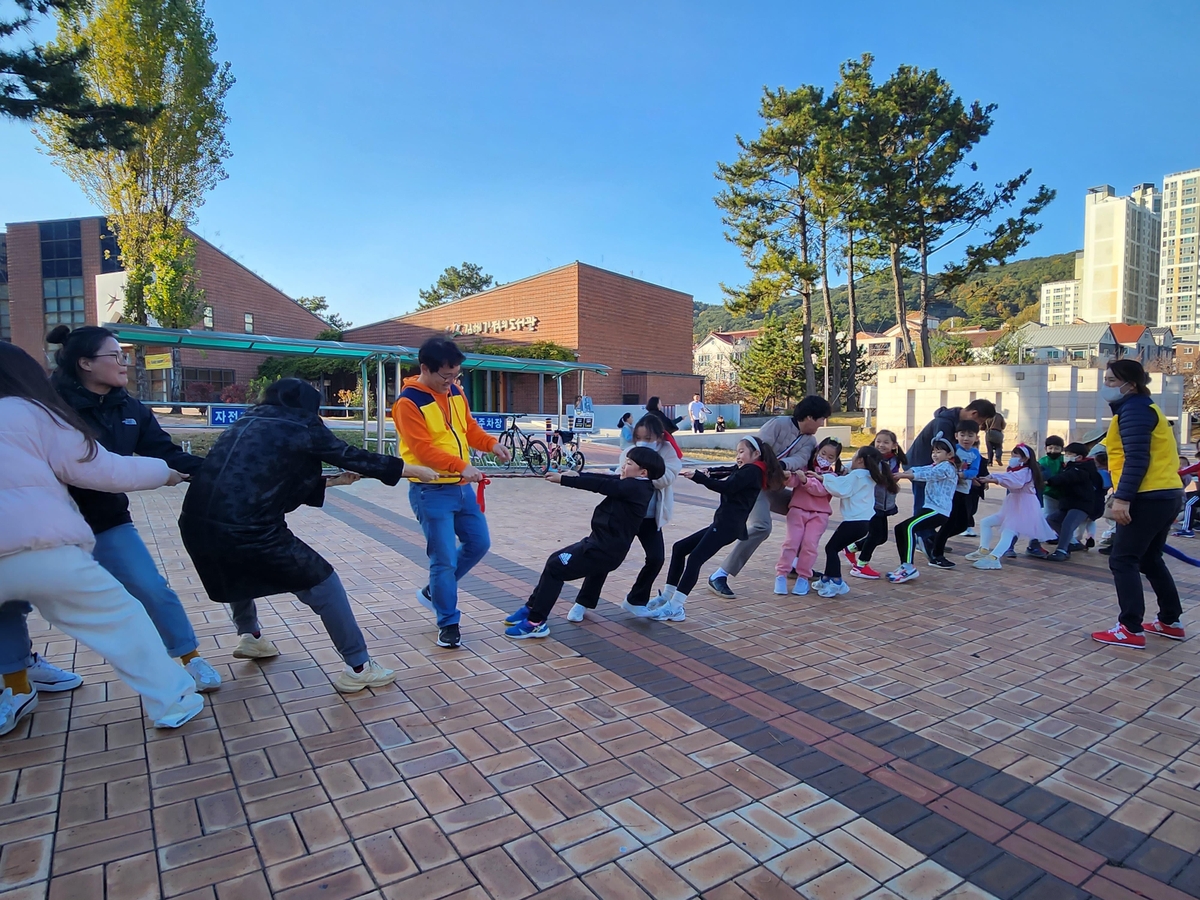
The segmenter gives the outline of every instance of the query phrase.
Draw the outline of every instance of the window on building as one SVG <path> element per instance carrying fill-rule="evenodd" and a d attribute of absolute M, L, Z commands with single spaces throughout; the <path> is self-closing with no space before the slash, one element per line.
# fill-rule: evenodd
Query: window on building
<path fill-rule="evenodd" d="M 1071 349 L 1070 354 L 1072 359 L 1081 360 L 1086 358 L 1086 350 L 1080 349 Z"/>
<path fill-rule="evenodd" d="M 213 312 L 213 308 L 210 304 L 203 307 L 202 323 L 205 330 L 213 330 L 214 326 Z"/>
<path fill-rule="evenodd" d="M 252 313 L 244 313 L 244 329 L 246 333 L 254 333 L 254 317 Z"/>
<path fill-rule="evenodd" d="M 44 320 L 48 330 L 59 324 L 74 326 L 85 324 L 86 320 L 82 265 L 82 251 L 79 220 L 72 220 L 40 224 L 40 244 L 42 264 Z"/>
<path fill-rule="evenodd" d="M 7 284 L 0 287 L 0 341 L 12 343 L 9 303 L 7 296 Z"/>
<path fill-rule="evenodd" d="M 1194 362 L 1188 361 L 1183 364 L 1183 368 L 1186 370 L 1192 370 L 1194 367 Z"/>
<path fill-rule="evenodd" d="M 86 323 L 85 300 L 83 289 L 83 278 L 53 278 L 43 279 L 44 320 L 48 330 L 59 324 L 78 326 Z"/>
<path fill-rule="evenodd" d="M 182 372 L 184 389 L 190 384 L 205 383 L 213 386 L 214 394 L 218 395 L 224 388 L 236 383 L 236 371 L 229 369 L 205 368 L 195 368 L 183 367 Z"/>

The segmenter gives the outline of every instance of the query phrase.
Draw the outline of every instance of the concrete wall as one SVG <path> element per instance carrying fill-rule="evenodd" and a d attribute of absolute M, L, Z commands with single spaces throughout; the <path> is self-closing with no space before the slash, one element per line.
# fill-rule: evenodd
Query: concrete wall
<path fill-rule="evenodd" d="M 964 406 L 976 398 L 993 401 L 1006 420 L 1005 447 L 1022 442 L 1039 449 L 1048 435 L 1055 434 L 1075 441 L 1111 422 L 1111 410 L 1098 396 L 1104 370 L 1061 366 L 1028 365 L 1024 366 L 973 366 L 894 370 L 879 375 L 879 401 L 876 428 L 894 430 L 906 447 L 941 406 Z M 1182 414 L 1183 376 L 1152 374 L 1151 388 L 1156 402 L 1168 418 L 1178 422 Z"/>

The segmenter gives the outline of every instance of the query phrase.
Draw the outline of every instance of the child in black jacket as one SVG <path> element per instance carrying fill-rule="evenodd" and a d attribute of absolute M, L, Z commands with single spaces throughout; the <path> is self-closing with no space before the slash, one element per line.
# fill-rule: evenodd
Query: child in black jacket
<path fill-rule="evenodd" d="M 665 466 L 659 452 L 647 447 L 634 447 L 627 454 L 619 476 L 569 472 L 546 475 L 547 480 L 566 486 L 607 495 L 594 510 L 589 537 L 553 553 L 548 559 L 538 583 L 526 604 L 505 619 L 507 637 L 515 639 L 549 637 L 547 619 L 566 581 L 586 578 L 590 590 L 598 595 L 606 575 L 620 566 L 641 526 L 654 491 L 652 481 L 663 477 Z"/>
<path fill-rule="evenodd" d="M 1057 492 L 1057 506 L 1047 517 L 1047 522 L 1058 534 L 1058 548 L 1053 552 L 1048 552 L 1036 541 L 1032 541 L 1026 555 L 1051 561 L 1066 561 L 1072 550 L 1085 550 L 1083 545 L 1073 543 L 1077 529 L 1088 521 L 1103 517 L 1106 490 L 1094 460 L 1088 456 L 1089 449 L 1086 444 L 1074 442 L 1067 445 L 1062 453 L 1063 467 L 1046 481 Z"/>
<path fill-rule="evenodd" d="M 735 467 L 709 472 L 704 470 L 684 471 L 683 475 L 721 495 L 720 502 L 710 526 L 673 544 L 666 584 L 662 593 L 648 603 L 655 619 L 669 621 L 685 621 L 684 602 L 698 580 L 700 567 L 723 547 L 747 536 L 746 522 L 762 489 L 779 490 L 784 482 L 783 470 L 771 446 L 755 437 L 747 437 L 738 443 Z"/>

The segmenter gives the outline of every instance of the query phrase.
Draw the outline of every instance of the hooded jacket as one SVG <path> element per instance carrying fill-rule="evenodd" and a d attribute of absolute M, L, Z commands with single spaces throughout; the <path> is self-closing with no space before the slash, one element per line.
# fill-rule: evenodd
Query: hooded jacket
<path fill-rule="evenodd" d="M 191 481 L 179 521 L 182 539 L 211 600 L 224 603 L 313 588 L 333 574 L 333 566 L 289 531 L 284 516 L 302 505 L 323 506 L 325 491 L 322 462 L 394 485 L 402 478 L 404 465 L 400 459 L 350 447 L 327 428 L 318 415 L 319 393 L 298 379 L 285 379 L 273 385 L 264 403 L 254 407 L 222 434 Z"/>
<path fill-rule="evenodd" d="M 647 508 L 655 490 L 648 478 L 623 478 L 619 476 L 589 473 L 581 473 L 574 476 L 562 477 L 561 486 L 604 494 L 605 498 L 596 506 L 591 519 L 591 532 L 586 541 L 592 549 L 618 563 L 623 561 L 646 516 Z"/>
<path fill-rule="evenodd" d="M 0 557 L 18 553 L 74 545 L 90 551 L 95 542 L 94 534 L 69 496 L 67 484 L 95 491 L 127 491 L 153 489 L 166 484 L 171 470 L 162 460 L 123 457 L 108 452 L 101 446 L 92 460 L 84 461 L 88 447 L 84 437 L 77 429 L 56 420 L 49 412 L 34 403 L 15 397 L 0 398 Z"/>
<path fill-rule="evenodd" d="M 1105 489 L 1095 462 L 1091 458 L 1085 457 L 1065 464 L 1059 473 L 1050 477 L 1047 484 L 1053 487 L 1059 500 L 1060 509 L 1069 510 L 1082 510 L 1091 520 L 1103 517 Z"/>
<path fill-rule="evenodd" d="M 962 414 L 963 407 L 941 407 L 935 413 L 933 418 L 917 435 L 906 453 L 910 466 L 928 466 L 932 464 L 931 449 L 932 440 L 940 434 L 953 444 L 955 440 L 955 430 Z"/>
<path fill-rule="evenodd" d="M 152 412 L 123 388 L 117 388 L 102 396 L 89 391 L 76 382 L 56 377 L 55 387 L 66 402 L 75 409 L 91 430 L 94 437 L 106 450 L 121 456 L 153 457 L 164 461 L 172 469 L 190 475 L 198 471 L 204 460 L 182 450 L 161 427 Z M 70 493 L 84 518 L 95 534 L 132 522 L 125 493 L 112 493 L 80 487 L 70 487 Z"/>
<path fill-rule="evenodd" d="M 462 472 L 470 463 L 470 449 L 491 453 L 499 441 L 482 429 L 472 416 L 464 392 L 458 384 L 451 384 L 449 394 L 437 393 L 421 383 L 417 375 L 404 380 L 402 390 L 392 409 L 392 417 L 398 434 L 400 455 L 406 464 L 427 466 L 442 474 L 434 484 L 458 484 Z"/>

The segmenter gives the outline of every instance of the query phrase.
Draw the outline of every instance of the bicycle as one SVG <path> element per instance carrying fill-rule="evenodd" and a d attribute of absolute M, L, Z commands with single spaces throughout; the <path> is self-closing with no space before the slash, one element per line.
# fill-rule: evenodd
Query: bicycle
<path fill-rule="evenodd" d="M 573 470 L 577 472 L 582 472 L 585 464 L 585 457 L 579 449 L 579 444 L 573 432 L 555 431 L 553 439 L 548 449 L 548 461 L 547 471 L 552 467 L 557 471 L 564 471 Z"/>

